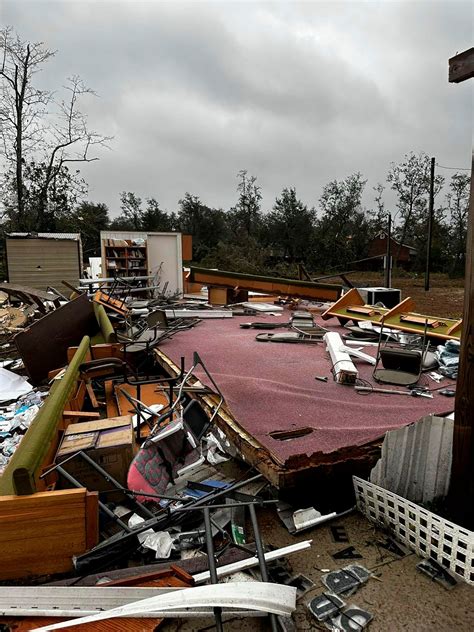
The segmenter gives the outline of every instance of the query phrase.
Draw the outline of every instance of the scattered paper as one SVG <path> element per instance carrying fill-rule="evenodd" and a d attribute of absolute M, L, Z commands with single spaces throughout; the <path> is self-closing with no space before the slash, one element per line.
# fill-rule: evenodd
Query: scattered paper
<path fill-rule="evenodd" d="M 0 368 L 0 402 L 18 399 L 21 396 L 33 390 L 33 388 L 26 379 L 4 368 Z"/>
<path fill-rule="evenodd" d="M 169 558 L 172 549 L 173 541 L 169 533 L 165 531 L 157 532 L 150 528 L 136 535 L 142 547 L 155 551 L 157 559 L 165 558 Z M 133 514 L 128 521 L 128 526 L 132 528 L 136 527 L 145 521 L 145 520 L 136 514 Z"/>

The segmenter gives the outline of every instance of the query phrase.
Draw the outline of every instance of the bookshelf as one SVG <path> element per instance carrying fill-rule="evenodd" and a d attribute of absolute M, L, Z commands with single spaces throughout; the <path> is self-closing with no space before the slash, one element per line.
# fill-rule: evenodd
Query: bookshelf
<path fill-rule="evenodd" d="M 112 277 L 121 276 L 133 277 L 148 276 L 147 248 L 146 245 L 138 245 L 131 240 L 113 239 L 106 239 L 104 244 L 105 252 L 105 277 Z"/>

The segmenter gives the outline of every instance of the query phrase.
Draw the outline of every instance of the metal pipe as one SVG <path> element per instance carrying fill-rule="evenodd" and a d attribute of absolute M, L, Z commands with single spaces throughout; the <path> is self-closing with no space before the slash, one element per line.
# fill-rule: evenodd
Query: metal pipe
<path fill-rule="evenodd" d="M 392 218 L 390 212 L 388 215 L 387 246 L 386 253 L 385 285 L 386 288 L 391 288 L 391 278 L 392 274 L 391 267 L 391 234 Z"/>
<path fill-rule="evenodd" d="M 107 505 L 99 500 L 98 503 L 101 510 L 112 519 L 123 529 L 129 533 L 133 530 L 112 512 Z M 57 466 L 57 471 L 69 482 L 75 487 L 79 488 L 83 488 L 83 484 L 78 481 L 63 468 L 61 466 Z"/>
<path fill-rule="evenodd" d="M 87 453 L 81 450 L 78 454 L 94 469 L 102 475 L 106 481 L 112 483 L 117 490 L 122 492 L 133 501 L 140 510 L 151 518 L 152 518 L 156 515 L 136 499 L 134 494 L 129 491 L 128 489 L 123 486 L 111 475 L 107 472 L 91 459 Z"/>
<path fill-rule="evenodd" d="M 254 533 L 257 556 L 262 579 L 265 583 L 269 581 L 263 545 L 259 528 L 258 521 L 254 504 L 250 504 L 249 509 Z M 274 614 L 270 614 L 270 619 L 272 630 L 272 632 L 278 632 L 279 628 L 276 616 Z"/>
<path fill-rule="evenodd" d="M 91 553 L 97 552 L 105 549 L 110 546 L 114 546 L 118 540 L 127 540 L 150 528 L 161 527 L 170 516 L 170 507 L 163 509 L 154 517 L 140 524 L 131 531 L 121 536 L 116 535 L 100 543 L 90 551 L 75 558 L 79 560 L 88 558 Z M 195 502 L 192 506 L 197 509 L 208 503 L 218 499 L 248 484 L 256 481 L 262 478 L 262 474 L 258 474 L 250 478 L 241 480 L 227 488 L 221 489 L 214 493 L 207 494 Z"/>
<path fill-rule="evenodd" d="M 212 530 L 209 507 L 204 507 L 203 509 L 206 537 L 206 544 L 210 576 L 212 584 L 218 584 L 218 579 L 214 554 L 214 546 L 212 534 Z M 222 609 L 218 607 L 213 608 L 216 621 L 216 628 L 218 632 L 223 632 L 222 615 Z"/>

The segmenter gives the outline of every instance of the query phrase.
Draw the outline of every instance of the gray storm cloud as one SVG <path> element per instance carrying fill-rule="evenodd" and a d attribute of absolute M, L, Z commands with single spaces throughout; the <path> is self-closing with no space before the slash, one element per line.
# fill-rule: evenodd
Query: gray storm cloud
<path fill-rule="evenodd" d="M 400 162 L 406 152 L 424 150 L 444 165 L 469 166 L 471 145 L 472 89 L 467 85 L 452 86 L 447 83 L 447 59 L 472 44 L 472 8 L 469 2 L 319 2 L 307 3 L 148 2 L 2 1 L 1 23 L 13 26 L 23 39 L 40 40 L 59 52 L 36 79 L 44 86 L 57 89 L 70 74 L 78 74 L 101 96 L 83 104 L 93 128 L 114 138 L 110 151 L 100 151 L 100 161 L 84 166 L 82 172 L 90 186 L 90 199 L 107 202 L 113 216 L 117 214 L 120 190 L 132 190 L 142 197 L 155 196 L 163 207 L 173 211 L 186 190 L 201 197 L 208 204 L 227 208 L 235 202 L 236 172 L 244 167 L 257 176 L 262 187 L 264 208 L 269 208 L 284 186 L 296 186 L 299 195 L 308 205 L 315 205 L 326 182 L 360 170 L 368 182 L 365 204 L 371 204 L 371 186 L 384 179 L 391 161 Z"/>

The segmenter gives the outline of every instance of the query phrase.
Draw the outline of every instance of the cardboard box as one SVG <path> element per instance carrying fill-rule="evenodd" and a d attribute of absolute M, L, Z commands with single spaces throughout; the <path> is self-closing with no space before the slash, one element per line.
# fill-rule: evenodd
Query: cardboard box
<path fill-rule="evenodd" d="M 126 486 L 128 469 L 136 452 L 135 437 L 132 426 L 132 419 L 131 414 L 113 418 L 70 424 L 66 430 L 56 456 L 57 465 L 79 450 L 87 452 L 88 456 L 93 460 L 122 485 Z M 113 486 L 79 456 L 63 464 L 64 469 L 86 487 L 90 491 L 101 491 L 110 490 Z M 61 480 L 62 486 L 68 487 L 72 486 L 67 482 Z"/>

